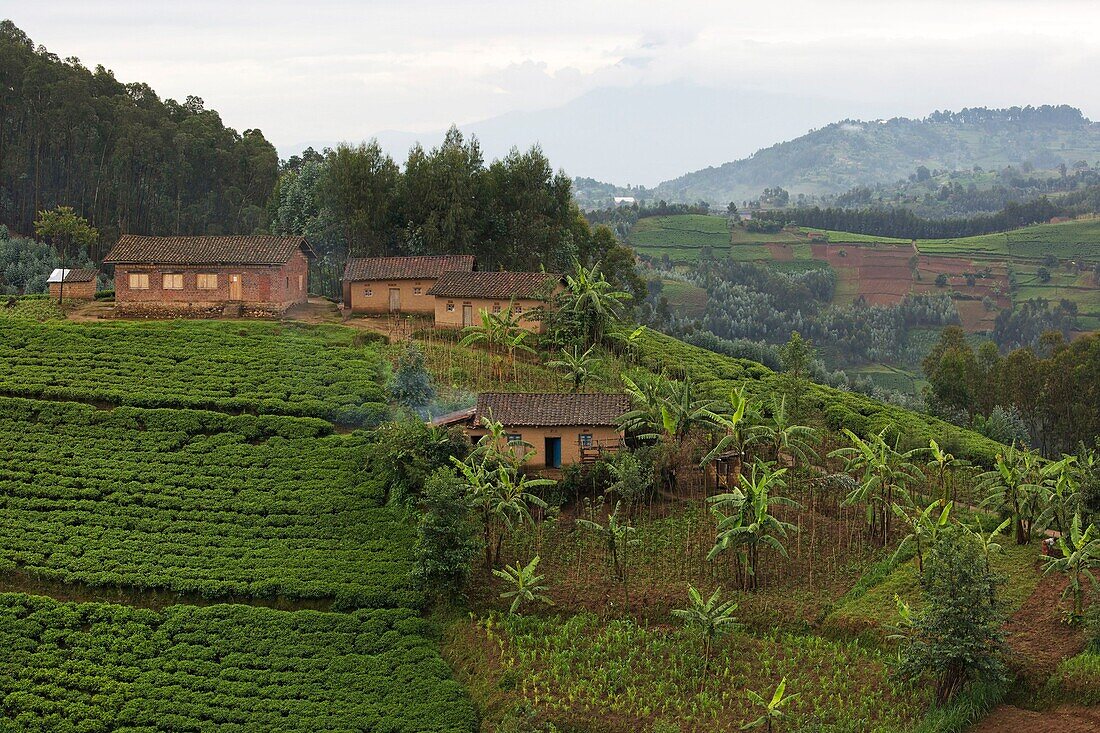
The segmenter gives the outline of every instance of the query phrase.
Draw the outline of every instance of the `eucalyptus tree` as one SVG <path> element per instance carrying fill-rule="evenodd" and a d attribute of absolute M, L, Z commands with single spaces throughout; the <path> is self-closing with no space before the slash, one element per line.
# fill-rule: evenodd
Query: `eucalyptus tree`
<path fill-rule="evenodd" d="M 1100 591 L 1100 584 L 1094 571 L 1100 569 L 1100 525 L 1091 522 L 1082 532 L 1081 514 L 1075 514 L 1071 523 L 1068 533 L 1061 536 L 1057 543 L 1061 552 L 1059 556 L 1050 556 L 1045 558 L 1045 573 L 1056 571 L 1064 573 L 1070 581 L 1061 598 L 1071 597 L 1073 606 L 1070 618 L 1072 622 L 1079 622 L 1084 616 L 1084 580 L 1088 581 L 1094 591 Z"/>
<path fill-rule="evenodd" d="M 907 486 L 917 476 L 917 470 L 912 461 L 922 450 L 916 449 L 905 452 L 899 451 L 896 442 L 893 446 L 885 438 L 888 427 L 864 440 L 848 429 L 842 430 L 853 445 L 837 449 L 829 453 L 829 457 L 836 457 L 844 459 L 846 472 L 859 474 L 858 483 L 844 500 L 845 505 L 865 504 L 869 535 L 873 538 L 877 532 L 884 548 L 889 540 L 891 508 L 897 495 L 908 498 Z"/>
<path fill-rule="evenodd" d="M 705 599 L 697 589 L 688 585 L 689 603 L 685 609 L 672 609 L 672 616 L 682 621 L 688 628 L 696 630 L 703 639 L 704 653 L 704 661 L 700 686 L 701 691 L 706 681 L 713 644 L 716 639 L 729 633 L 740 625 L 733 614 L 739 605 L 734 601 L 721 601 L 721 587 Z"/>
<path fill-rule="evenodd" d="M 1018 449 L 1010 445 L 1003 453 L 997 455 L 994 469 L 984 473 L 978 478 L 987 495 L 980 506 L 993 508 L 1010 515 L 1014 523 L 1016 544 L 1021 545 L 1030 543 L 1034 521 L 1038 512 L 1038 503 L 1041 496 L 1041 488 L 1038 484 L 1039 457 L 1030 451 Z"/>
<path fill-rule="evenodd" d="M 547 362 L 548 367 L 561 372 L 570 383 L 572 393 L 580 393 L 586 385 L 598 376 L 598 368 L 602 360 L 593 355 L 594 347 L 590 347 L 582 352 L 575 345 L 572 349 L 562 348 L 560 358 Z"/>
<path fill-rule="evenodd" d="M 780 519 L 772 510 L 777 506 L 798 507 L 798 503 L 777 493 L 786 485 L 782 478 L 787 469 L 773 470 L 768 464 L 756 462 L 747 476 L 743 476 L 739 486 L 728 493 L 719 494 L 708 499 L 718 520 L 714 545 L 706 557 L 711 561 L 733 549 L 739 568 L 739 583 L 748 590 L 758 589 L 758 564 L 760 548 L 764 546 L 770 547 L 785 558 L 789 556 L 783 542 L 789 533 L 798 531 L 795 526 Z M 745 576 L 740 578 L 742 566 Z"/>
<path fill-rule="evenodd" d="M 537 555 L 523 567 L 518 561 L 514 566 L 507 566 L 502 570 L 493 569 L 492 573 L 506 583 L 508 590 L 501 592 L 500 597 L 505 600 L 512 599 L 508 614 L 515 615 L 523 606 L 533 603 L 540 603 L 546 605 L 554 605 L 552 600 L 546 595 L 548 588 L 545 582 L 545 576 L 535 573 L 541 559 Z"/>

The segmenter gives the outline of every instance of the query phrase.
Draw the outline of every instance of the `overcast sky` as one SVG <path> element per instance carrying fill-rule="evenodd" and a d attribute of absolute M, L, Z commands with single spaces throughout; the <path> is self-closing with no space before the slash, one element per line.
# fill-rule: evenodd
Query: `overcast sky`
<path fill-rule="evenodd" d="M 1069 102 L 1091 117 L 1100 118 L 1100 3 L 1096 0 L 780 0 L 741 2 L 566 0 L 468 2 L 425 0 L 251 2 L 83 0 L 0 1 L 0 13 L 55 53 L 113 69 L 122 81 L 146 80 L 163 96 L 198 95 L 237 129 L 260 127 L 284 154 L 304 142 L 364 139 L 386 130 L 430 132 L 515 111 L 557 107 L 591 90 L 685 82 L 734 90 L 774 91 L 798 97 L 849 100 L 864 114 L 922 116 L 933 109 Z"/>

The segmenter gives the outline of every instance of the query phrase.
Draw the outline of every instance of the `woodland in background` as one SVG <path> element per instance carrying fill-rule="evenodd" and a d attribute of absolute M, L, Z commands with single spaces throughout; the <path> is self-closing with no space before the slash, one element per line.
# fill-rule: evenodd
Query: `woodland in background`
<path fill-rule="evenodd" d="M 146 83 L 123 83 L 101 65 L 90 71 L 75 58 L 62 59 L 34 42 L 8 20 L 0 22 L 0 220 L 18 233 L 30 234 L 37 212 L 70 205 L 103 234 L 89 254 L 98 261 L 121 232 L 157 235 L 251 233 L 263 227 L 266 203 L 278 177 L 278 154 L 258 129 L 241 134 L 225 126 L 216 111 L 205 109 L 201 99 L 189 96 L 184 103 L 160 98 Z"/>
<path fill-rule="evenodd" d="M 341 145 L 322 154 L 310 149 L 286 162 L 268 208 L 273 233 L 306 235 L 318 255 L 310 287 L 324 295 L 337 296 L 344 263 L 349 256 L 475 254 L 479 270 L 571 271 L 574 258 L 587 266 L 601 261 L 603 274 L 616 285 L 644 295 L 644 285 L 633 273 L 633 252 L 619 244 L 610 228 L 590 226 L 573 201 L 571 180 L 561 172 L 555 173 L 548 159 L 537 146 L 523 152 L 515 149 L 503 159 L 486 163 L 476 137 L 466 138 L 453 126 L 440 146 L 427 151 L 418 144 L 411 149 L 403 169 L 373 141 L 355 146 Z"/>
<path fill-rule="evenodd" d="M 985 342 L 975 352 L 960 327 L 948 327 L 922 364 L 930 385 L 934 411 L 956 413 L 952 420 L 982 429 L 989 420 L 1021 420 L 1026 428 L 1026 437 L 1009 433 L 989 436 L 1007 443 L 1020 438 L 1049 458 L 1074 451 L 1081 440 L 1090 445 L 1100 433 L 1100 336 L 1088 335 L 1067 343 L 1060 332 L 1047 332 L 1036 348 L 1023 347 L 1002 356 L 994 342 Z"/>

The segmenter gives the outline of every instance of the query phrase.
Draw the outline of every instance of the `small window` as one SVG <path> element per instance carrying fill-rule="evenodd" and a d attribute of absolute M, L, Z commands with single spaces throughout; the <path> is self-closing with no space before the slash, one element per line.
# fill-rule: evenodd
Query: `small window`
<path fill-rule="evenodd" d="M 500 303 L 494 303 L 492 308 L 492 312 L 495 313 L 500 313 L 501 309 L 501 307 Z"/>
<path fill-rule="evenodd" d="M 373 296 L 373 292 L 371 288 L 366 288 L 364 291 L 364 296 L 367 297 L 371 297 Z"/>
<path fill-rule="evenodd" d="M 417 295 L 421 295 L 422 293 L 422 288 L 420 287 L 414 287 L 414 294 Z"/>
<path fill-rule="evenodd" d="M 146 273 L 129 273 L 129 288 L 133 290 L 142 290 L 149 289 L 149 275 Z"/>
<path fill-rule="evenodd" d="M 523 438 L 522 439 L 522 434 L 508 433 L 510 434 L 506 434 L 506 438 L 509 443 L 522 442 Z"/>
<path fill-rule="evenodd" d="M 286 284 L 285 286 L 287 290 L 289 290 L 290 284 L 289 276 L 286 276 Z"/>
<path fill-rule="evenodd" d="M 455 304 L 453 303 L 447 303 L 446 306 L 446 311 L 449 312 L 454 312 L 455 310 Z"/>
<path fill-rule="evenodd" d="M 519 314 L 523 312 L 523 308 L 522 306 L 517 304 L 513 306 L 513 309 L 514 313 Z"/>
<path fill-rule="evenodd" d="M 591 447 L 593 440 L 593 435 L 586 433 L 581 433 L 578 437 L 579 444 L 583 447 Z"/>
<path fill-rule="evenodd" d="M 218 286 L 218 275 L 213 273 L 199 273 L 197 276 L 197 289 L 204 290 L 215 290 Z"/>
<path fill-rule="evenodd" d="M 168 290 L 183 290 L 183 273 L 165 273 L 163 276 L 163 289 Z"/>

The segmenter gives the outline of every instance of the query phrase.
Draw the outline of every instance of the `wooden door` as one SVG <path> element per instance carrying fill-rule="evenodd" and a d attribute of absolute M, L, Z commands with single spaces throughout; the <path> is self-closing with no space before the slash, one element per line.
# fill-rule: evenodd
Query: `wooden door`
<path fill-rule="evenodd" d="M 400 311 L 400 289 L 396 288 L 390 288 L 388 292 L 389 294 L 389 310 L 392 312 L 396 312 Z"/>
<path fill-rule="evenodd" d="M 236 301 L 242 300 L 242 276 L 239 274 L 229 274 L 229 299 Z"/>
<path fill-rule="evenodd" d="M 464 327 L 471 326 L 473 325 L 473 309 L 472 305 L 463 305 L 462 310 L 462 323 Z"/>

